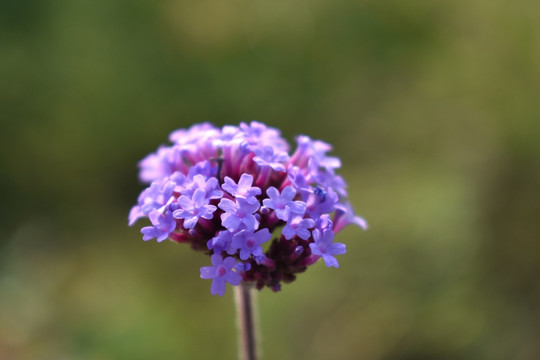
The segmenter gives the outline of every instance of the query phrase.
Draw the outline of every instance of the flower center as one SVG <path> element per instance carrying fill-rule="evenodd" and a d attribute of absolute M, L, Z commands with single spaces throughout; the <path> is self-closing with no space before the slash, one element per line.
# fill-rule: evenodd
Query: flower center
<path fill-rule="evenodd" d="M 219 276 L 221 277 L 225 275 L 227 272 L 226 268 L 224 266 L 220 266 L 217 271 Z"/>

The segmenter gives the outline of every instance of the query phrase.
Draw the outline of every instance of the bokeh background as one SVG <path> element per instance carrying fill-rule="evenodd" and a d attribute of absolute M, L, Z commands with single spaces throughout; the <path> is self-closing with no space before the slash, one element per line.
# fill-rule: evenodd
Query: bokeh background
<path fill-rule="evenodd" d="M 151 1 L 133 0 L 0 0 L 0 229 L 0 360 L 96 359 L 234 359 L 237 353 L 232 289 L 222 298 L 209 295 L 210 282 L 199 279 L 199 267 L 208 263 L 208 258 L 177 243 L 142 242 L 138 227 L 127 227 L 127 214 L 143 187 L 137 180 L 137 161 L 166 141 L 170 131 L 208 120 L 218 126 L 256 119 L 279 128 L 290 142 L 299 133 L 330 142 L 343 161 L 342 175 L 348 180 L 351 200 L 370 225 L 369 232 L 349 227 L 338 236 L 349 247 L 338 271 L 319 263 L 277 294 L 266 289 L 259 294 L 260 322 L 265 359 L 361 359 L 365 360 L 496 359 L 534 360 L 540 358 L 540 197 L 540 3 L 536 0 L 500 1 L 476 0 L 409 1 L 235 0 Z"/>

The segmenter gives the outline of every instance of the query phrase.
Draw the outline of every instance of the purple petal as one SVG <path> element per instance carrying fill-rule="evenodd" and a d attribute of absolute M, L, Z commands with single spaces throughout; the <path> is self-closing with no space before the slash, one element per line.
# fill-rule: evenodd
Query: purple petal
<path fill-rule="evenodd" d="M 268 188 L 266 192 L 268 196 L 272 199 L 277 198 L 281 197 L 280 196 L 279 191 L 274 187 L 272 186 Z"/>
<path fill-rule="evenodd" d="M 304 215 L 306 208 L 306 203 L 302 201 L 292 201 L 288 203 L 288 207 L 289 206 L 291 212 L 302 215 Z"/>
<path fill-rule="evenodd" d="M 296 190 L 292 187 L 291 186 L 287 186 L 282 190 L 281 197 L 288 200 L 292 200 L 296 194 Z"/>
<path fill-rule="evenodd" d="M 330 253 L 334 255 L 342 255 L 346 253 L 346 245 L 342 243 L 334 243 L 330 245 L 329 252 Z"/>
<path fill-rule="evenodd" d="M 183 225 L 185 229 L 190 229 L 194 228 L 197 223 L 198 219 L 196 216 L 192 216 L 192 217 L 185 218 Z"/>
<path fill-rule="evenodd" d="M 295 231 L 291 228 L 289 224 L 285 224 L 287 225 L 282 229 L 282 235 L 284 236 L 286 240 L 289 240 L 293 238 L 295 234 Z"/>
<path fill-rule="evenodd" d="M 223 213 L 221 216 L 222 221 L 222 225 L 230 231 L 235 231 L 238 227 L 240 225 L 241 221 L 238 217 L 233 214 L 229 213 Z"/>
<path fill-rule="evenodd" d="M 325 263 L 327 267 L 332 267 L 339 268 L 339 264 L 337 260 L 334 256 L 326 254 L 323 254 L 322 256 Z"/>
<path fill-rule="evenodd" d="M 304 240 L 307 240 L 310 236 L 310 231 L 304 228 L 301 228 L 297 229 L 297 235 Z"/>
<path fill-rule="evenodd" d="M 219 204 L 217 206 L 226 212 L 235 212 L 237 208 L 237 204 L 231 200 L 229 199 L 221 199 Z"/>
<path fill-rule="evenodd" d="M 218 295 L 223 296 L 225 293 L 225 288 L 226 288 L 225 284 L 225 280 L 220 278 L 214 278 L 214 279 L 211 286 L 211 294 L 214 295 Z"/>
<path fill-rule="evenodd" d="M 237 286 L 241 284 L 242 278 L 240 274 L 231 271 L 228 276 L 227 278 L 227 282 L 228 282 L 232 285 Z"/>
<path fill-rule="evenodd" d="M 228 257 L 223 260 L 223 265 L 229 270 L 233 268 L 236 262 L 234 258 L 232 257 Z"/>
<path fill-rule="evenodd" d="M 248 174 L 242 174 L 241 178 L 239 180 L 238 184 L 239 192 L 242 193 L 243 193 L 250 188 L 253 182 L 253 176 Z"/>
<path fill-rule="evenodd" d="M 212 266 L 207 266 L 205 267 L 201 267 L 200 270 L 200 277 L 203 279 L 213 279 L 216 275 L 216 269 Z"/>

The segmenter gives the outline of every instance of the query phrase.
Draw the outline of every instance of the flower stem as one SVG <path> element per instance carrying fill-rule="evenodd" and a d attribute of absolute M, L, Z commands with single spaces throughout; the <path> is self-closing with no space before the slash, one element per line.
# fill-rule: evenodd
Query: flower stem
<path fill-rule="evenodd" d="M 254 296 L 255 292 L 252 285 L 243 282 L 238 286 L 234 287 L 237 312 L 238 333 L 239 339 L 239 360 L 257 360 L 257 333 L 256 329 Z"/>

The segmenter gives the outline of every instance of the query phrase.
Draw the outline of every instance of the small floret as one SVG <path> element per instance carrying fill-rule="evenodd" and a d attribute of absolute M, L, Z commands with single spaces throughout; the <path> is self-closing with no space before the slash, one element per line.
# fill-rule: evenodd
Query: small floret
<path fill-rule="evenodd" d="M 310 236 L 310 231 L 307 229 L 313 228 L 315 224 L 314 220 L 309 218 L 303 218 L 300 216 L 291 217 L 285 226 L 282 231 L 282 235 L 288 240 L 292 239 L 296 235 L 302 239 L 307 240 Z"/>
<path fill-rule="evenodd" d="M 184 229 L 193 229 L 200 218 L 211 219 L 213 218 L 213 213 L 217 208 L 213 205 L 209 205 L 206 196 L 206 191 L 197 188 L 193 194 L 193 198 L 191 199 L 187 196 L 183 195 L 176 201 L 180 207 L 180 209 L 174 211 L 173 216 L 178 219 L 184 219 Z"/>
<path fill-rule="evenodd" d="M 213 281 L 211 287 L 211 294 L 223 296 L 225 292 L 226 282 L 236 286 L 240 284 L 242 277 L 236 272 L 232 270 L 235 268 L 236 263 L 233 257 L 226 257 L 224 260 L 220 254 L 215 254 L 211 256 L 212 266 L 208 266 L 200 268 L 200 277 L 203 279 L 212 279 Z"/>
<path fill-rule="evenodd" d="M 256 156 L 253 159 L 258 165 L 263 166 L 269 166 L 275 171 L 283 172 L 286 171 L 285 166 L 282 164 L 289 159 L 287 153 L 278 151 L 276 152 L 272 146 L 264 146 L 262 149 L 260 148 L 255 149 L 254 152 Z"/>
<path fill-rule="evenodd" d="M 158 211 L 154 211 L 148 215 L 151 221 L 153 226 L 144 227 L 140 230 L 143 235 L 143 240 L 147 241 L 157 237 L 158 243 L 168 238 L 169 234 L 175 230 L 176 224 L 171 212 L 168 211 L 162 214 Z"/>
<path fill-rule="evenodd" d="M 226 212 L 221 215 L 222 225 L 230 231 L 235 232 L 243 224 L 247 230 L 254 230 L 258 228 L 259 224 L 259 220 L 253 214 L 259 209 L 260 205 L 258 202 L 253 204 L 248 203 L 245 199 L 237 198 L 235 202 L 229 199 L 222 199 L 217 206 Z"/>
<path fill-rule="evenodd" d="M 346 248 L 345 244 L 341 243 L 333 243 L 334 234 L 332 230 L 329 229 L 322 232 L 322 235 L 319 230 L 315 229 L 313 232 L 313 237 L 315 242 L 309 245 L 313 254 L 322 257 L 327 267 L 334 267 L 338 268 L 339 266 L 338 262 L 334 255 L 341 255 L 346 253 Z"/>
<path fill-rule="evenodd" d="M 248 174 L 242 174 L 237 184 L 230 177 L 226 176 L 224 179 L 224 183 L 222 186 L 223 190 L 227 191 L 228 193 L 237 198 L 241 198 L 245 200 L 250 204 L 254 204 L 258 202 L 258 201 L 255 197 L 261 194 L 261 189 L 258 187 L 252 187 L 253 181 L 253 176 Z"/>
<path fill-rule="evenodd" d="M 241 260 L 246 260 L 252 255 L 255 257 L 259 257 L 263 256 L 263 253 L 261 245 L 267 241 L 271 239 L 272 236 L 267 228 L 264 228 L 256 232 L 245 230 L 243 230 L 234 235 L 231 246 L 229 254 L 234 253 L 239 250 L 239 256 Z"/>
<path fill-rule="evenodd" d="M 278 190 L 272 186 L 266 191 L 269 198 L 263 200 L 263 205 L 268 208 L 274 209 L 277 217 L 282 220 L 287 221 L 291 213 L 303 216 L 305 212 L 306 208 L 306 203 L 302 201 L 292 201 L 296 194 L 296 190 L 290 186 L 285 187 L 280 194 Z"/>

